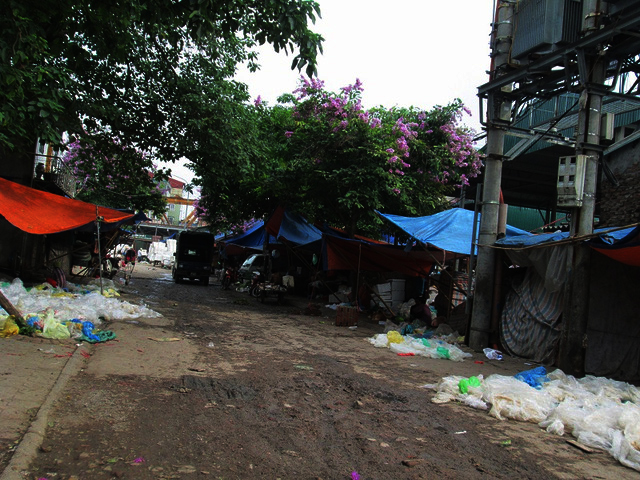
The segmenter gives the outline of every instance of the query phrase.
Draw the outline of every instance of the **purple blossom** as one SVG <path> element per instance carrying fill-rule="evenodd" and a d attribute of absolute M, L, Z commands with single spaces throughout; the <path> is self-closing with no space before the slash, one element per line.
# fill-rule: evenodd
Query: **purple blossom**
<path fill-rule="evenodd" d="M 254 101 L 254 105 L 256 106 L 260 106 L 262 104 L 262 100 L 260 95 L 258 95 L 258 96 Z"/>
<path fill-rule="evenodd" d="M 293 134 L 293 132 L 291 131 L 286 131 L 285 134 L 284 134 L 286 138 L 290 138 Z"/>

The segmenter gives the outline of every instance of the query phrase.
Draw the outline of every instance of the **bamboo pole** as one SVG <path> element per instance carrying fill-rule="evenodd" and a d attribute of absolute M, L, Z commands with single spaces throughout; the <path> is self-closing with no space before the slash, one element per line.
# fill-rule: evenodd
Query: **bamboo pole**
<path fill-rule="evenodd" d="M 21 314 L 13 305 L 3 293 L 4 292 L 0 291 L 0 305 L 7 313 L 13 317 L 20 326 L 27 326 L 23 316 Z"/>

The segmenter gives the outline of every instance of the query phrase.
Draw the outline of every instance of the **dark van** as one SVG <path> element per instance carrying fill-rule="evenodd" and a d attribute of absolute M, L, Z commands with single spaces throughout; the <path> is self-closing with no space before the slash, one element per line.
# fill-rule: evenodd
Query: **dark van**
<path fill-rule="evenodd" d="M 172 270 L 172 276 L 175 282 L 179 283 L 185 278 L 192 280 L 197 279 L 205 286 L 209 285 L 209 280 L 212 269 L 212 261 L 214 253 L 214 235 L 206 232 L 183 231 L 178 235 Z"/>

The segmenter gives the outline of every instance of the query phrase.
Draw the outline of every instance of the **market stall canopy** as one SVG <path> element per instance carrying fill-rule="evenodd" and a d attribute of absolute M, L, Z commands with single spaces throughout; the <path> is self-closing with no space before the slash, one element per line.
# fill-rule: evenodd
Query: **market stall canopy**
<path fill-rule="evenodd" d="M 354 239 L 347 239 L 332 235 L 323 235 L 323 252 L 324 270 L 351 270 L 375 272 L 395 272 L 410 276 L 428 276 L 435 261 L 431 253 L 424 251 L 406 251 L 405 248 L 387 244 L 371 243 Z"/>
<path fill-rule="evenodd" d="M 224 251 L 227 256 L 233 255 L 237 255 L 245 253 L 247 249 L 250 250 L 262 251 L 266 242 L 275 243 L 275 239 L 269 238 L 264 225 L 264 221 L 259 220 L 244 232 L 236 235 L 224 238 L 216 237 L 217 241 L 224 245 Z"/>
<path fill-rule="evenodd" d="M 383 218 L 395 225 L 411 237 L 424 244 L 433 246 L 443 250 L 463 255 L 470 255 L 473 233 L 474 212 L 460 208 L 454 208 L 430 216 L 416 217 L 408 217 L 376 212 Z M 507 225 L 506 230 L 507 237 L 529 234 L 526 231 Z M 478 214 L 478 223 L 475 230 L 479 227 L 480 214 Z"/>
<path fill-rule="evenodd" d="M 298 214 L 287 210 L 279 206 L 274 213 L 269 219 L 265 225 L 267 232 L 278 240 L 285 240 L 292 244 L 301 246 L 322 240 L 322 232 L 316 227 L 308 222 L 305 218 Z"/>
<path fill-rule="evenodd" d="M 640 226 L 633 227 L 608 227 L 594 230 L 594 236 L 585 240 L 586 244 L 595 250 L 619 262 L 634 266 L 640 266 Z M 502 247 L 514 249 L 524 249 L 531 247 L 547 246 L 552 247 L 575 240 L 570 237 L 569 232 L 555 232 L 546 234 L 530 234 L 497 240 L 496 244 Z"/>
<path fill-rule="evenodd" d="M 31 188 L 0 178 L 0 214 L 9 222 L 19 229 L 31 234 L 52 234 L 75 229 L 95 222 L 97 215 L 103 217 L 105 223 L 109 224 L 119 222 L 133 218 L 133 214 L 95 205 Z"/>

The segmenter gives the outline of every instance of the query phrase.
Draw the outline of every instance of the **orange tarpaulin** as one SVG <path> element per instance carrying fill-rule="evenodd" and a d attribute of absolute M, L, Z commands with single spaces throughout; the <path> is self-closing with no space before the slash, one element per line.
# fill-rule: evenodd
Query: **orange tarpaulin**
<path fill-rule="evenodd" d="M 111 223 L 129 219 L 135 215 L 116 210 L 60 196 L 28 187 L 0 178 L 0 214 L 8 221 L 19 229 L 32 234 L 48 234 L 61 232 L 74 229 L 96 221 L 96 215 L 103 217 L 105 223 Z"/>

